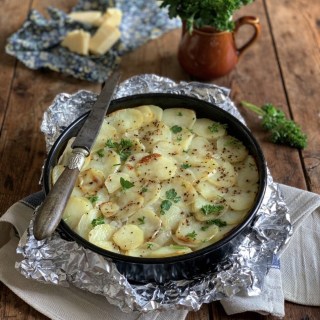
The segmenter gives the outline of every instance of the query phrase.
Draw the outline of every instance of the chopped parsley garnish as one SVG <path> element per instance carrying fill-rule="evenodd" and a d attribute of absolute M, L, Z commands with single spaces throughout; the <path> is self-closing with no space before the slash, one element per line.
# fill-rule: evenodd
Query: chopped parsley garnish
<path fill-rule="evenodd" d="M 221 212 L 224 208 L 224 206 L 220 204 L 216 205 L 215 205 L 207 204 L 209 205 L 204 205 L 201 209 L 201 211 L 204 215 L 217 214 Z"/>
<path fill-rule="evenodd" d="M 131 182 L 127 180 L 126 180 L 122 177 L 120 177 L 120 183 L 122 187 L 123 190 L 126 190 L 132 188 L 134 185 L 135 184 Z"/>
<path fill-rule="evenodd" d="M 230 136 L 228 140 L 224 143 L 224 146 L 239 147 L 242 145 L 242 142 L 239 140 L 235 138 Z"/>
<path fill-rule="evenodd" d="M 227 126 L 226 124 L 222 124 L 215 122 L 213 122 L 211 126 L 208 127 L 209 130 L 213 133 L 217 133 L 220 129 L 228 127 Z"/>
<path fill-rule="evenodd" d="M 139 223 L 139 225 L 145 224 L 145 218 L 147 217 L 143 216 L 141 217 L 140 217 L 137 219 Z"/>
<path fill-rule="evenodd" d="M 96 151 L 97 155 L 101 158 L 104 157 L 105 153 L 104 154 L 104 149 L 100 149 Z"/>
<path fill-rule="evenodd" d="M 167 199 L 173 201 L 175 203 L 179 202 L 181 199 L 181 197 L 177 195 L 177 192 L 173 188 L 169 190 L 165 193 Z"/>
<path fill-rule="evenodd" d="M 215 219 L 211 220 L 205 222 L 206 225 L 202 227 L 201 228 L 202 231 L 208 230 L 209 226 L 213 225 L 217 225 L 219 227 L 223 227 L 227 226 L 227 222 L 220 219 Z"/>
<path fill-rule="evenodd" d="M 147 187 L 143 187 L 141 190 L 141 193 L 144 193 L 148 191 L 148 188 Z"/>
<path fill-rule="evenodd" d="M 162 215 L 171 208 L 172 202 L 168 200 L 163 200 L 160 206 L 160 212 Z"/>
<path fill-rule="evenodd" d="M 182 127 L 178 126 L 179 125 L 175 125 L 170 128 L 170 129 L 174 134 L 178 133 L 182 131 Z"/>
<path fill-rule="evenodd" d="M 183 116 L 182 112 L 178 112 L 177 115 L 179 116 Z"/>
<path fill-rule="evenodd" d="M 88 200 L 93 204 L 98 201 L 99 197 L 96 195 L 92 196 L 90 196 L 89 195 Z"/>
<path fill-rule="evenodd" d="M 147 249 L 151 249 L 152 248 L 154 244 L 152 243 L 148 243 L 147 245 Z"/>
<path fill-rule="evenodd" d="M 100 218 L 93 219 L 91 223 L 92 226 L 95 227 L 98 225 L 105 224 L 104 218 L 102 217 L 98 217 Z"/>
<path fill-rule="evenodd" d="M 187 234 L 186 237 L 191 238 L 189 239 L 195 240 L 197 235 L 198 234 L 194 231 L 192 231 L 192 232 Z"/>
<path fill-rule="evenodd" d="M 191 166 L 192 165 L 185 163 L 181 165 L 182 170 L 183 169 L 187 169 L 191 167 Z"/>
<path fill-rule="evenodd" d="M 131 155 L 131 151 L 130 149 L 133 145 L 132 141 L 127 139 L 121 139 L 120 143 L 112 141 L 111 139 L 108 139 L 106 143 L 106 147 L 113 149 L 119 154 L 121 161 L 126 161 L 129 156 Z"/>

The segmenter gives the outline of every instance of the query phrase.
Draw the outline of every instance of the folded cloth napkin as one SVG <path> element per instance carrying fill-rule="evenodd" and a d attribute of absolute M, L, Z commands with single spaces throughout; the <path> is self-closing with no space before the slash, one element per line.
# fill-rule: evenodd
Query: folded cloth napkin
<path fill-rule="evenodd" d="M 278 259 L 275 259 L 265 279 L 264 286 L 261 295 L 253 297 L 247 297 L 240 293 L 233 297 L 221 300 L 221 302 L 227 314 L 233 314 L 248 311 L 254 311 L 263 314 L 271 314 L 280 317 L 284 317 L 284 299 L 290 301 L 305 305 L 309 305 L 320 306 L 320 258 L 318 253 L 320 252 L 320 195 L 284 185 L 279 185 L 285 201 L 289 209 L 290 220 L 293 226 L 293 235 L 290 240 L 279 254 L 281 268 L 279 268 Z"/>
<path fill-rule="evenodd" d="M 271 314 L 279 317 L 284 316 L 284 299 L 308 305 L 320 305 L 320 279 L 316 277 L 320 272 L 320 259 L 316 253 L 320 251 L 320 196 L 316 194 L 283 185 L 279 185 L 289 209 L 294 228 L 294 234 L 281 257 L 281 274 L 276 258 L 266 277 L 261 295 L 253 297 L 244 296 L 241 292 L 236 296 L 220 300 L 227 314 L 231 314 L 249 311 L 253 311 L 263 314 Z M 135 312 L 128 314 L 122 312 L 116 307 L 108 303 L 104 297 L 86 292 L 72 286 L 68 288 L 41 283 L 26 279 L 15 270 L 14 266 L 19 257 L 15 252 L 19 239 L 27 227 L 33 213 L 33 208 L 42 201 L 43 193 L 37 193 L 13 205 L 0 219 L 0 276 L 0 280 L 16 294 L 34 308 L 52 319 L 86 319 L 90 318 L 101 319 L 132 319 L 147 320 L 184 319 L 188 311 L 178 310 L 163 312 L 154 311 L 143 314 Z M 16 229 L 16 235 L 13 231 L 12 225 Z"/>

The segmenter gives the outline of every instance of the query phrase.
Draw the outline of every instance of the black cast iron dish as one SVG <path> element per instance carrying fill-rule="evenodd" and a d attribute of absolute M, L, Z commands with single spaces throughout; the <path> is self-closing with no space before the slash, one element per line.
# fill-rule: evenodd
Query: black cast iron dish
<path fill-rule="evenodd" d="M 108 113 L 125 108 L 151 104 L 166 108 L 180 107 L 192 109 L 196 112 L 198 118 L 208 118 L 228 125 L 228 132 L 242 141 L 256 161 L 259 173 L 259 186 L 255 204 L 248 214 L 245 220 L 220 241 L 195 252 L 179 256 L 163 258 L 143 258 L 127 256 L 107 251 L 90 243 L 70 229 L 62 219 L 59 226 L 59 231 L 64 238 L 77 241 L 85 247 L 112 260 L 116 265 L 118 269 L 129 281 L 142 283 L 153 282 L 163 283 L 169 280 L 188 279 L 214 270 L 217 264 L 231 255 L 250 230 L 255 216 L 259 209 L 265 192 L 267 177 L 266 163 L 262 151 L 257 142 L 245 125 L 227 112 L 216 106 L 204 101 L 186 96 L 174 94 L 151 93 L 125 97 L 112 101 Z M 76 135 L 88 114 L 88 112 L 75 121 L 62 133 L 53 146 L 48 156 L 44 169 L 43 182 L 46 195 L 51 187 L 51 170 L 58 160 L 68 140 Z"/>

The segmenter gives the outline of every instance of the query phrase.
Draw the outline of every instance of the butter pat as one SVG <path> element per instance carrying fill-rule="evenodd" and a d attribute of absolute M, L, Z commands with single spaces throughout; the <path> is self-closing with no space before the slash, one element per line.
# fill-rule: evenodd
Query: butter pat
<path fill-rule="evenodd" d="M 118 28 L 109 25 L 104 23 L 98 29 L 95 34 L 91 37 L 89 47 L 90 52 L 94 54 L 101 55 L 106 53 L 119 39 L 121 35 L 121 34 Z"/>
<path fill-rule="evenodd" d="M 95 26 L 100 26 L 103 20 L 102 17 L 102 13 L 99 11 L 81 11 L 77 12 L 73 12 L 68 15 L 72 20 L 80 22 L 89 24 Z"/>
<path fill-rule="evenodd" d="M 122 17 L 122 11 L 116 8 L 108 8 L 104 15 L 102 16 L 103 24 L 107 24 L 111 26 L 117 27 L 120 26 L 121 21 Z"/>
<path fill-rule="evenodd" d="M 68 33 L 67 34 L 61 43 L 61 46 L 68 48 L 71 51 L 77 53 L 81 55 L 88 55 L 89 49 L 90 37 L 90 33 L 87 32 L 81 29 L 77 30 L 74 30 Z"/>

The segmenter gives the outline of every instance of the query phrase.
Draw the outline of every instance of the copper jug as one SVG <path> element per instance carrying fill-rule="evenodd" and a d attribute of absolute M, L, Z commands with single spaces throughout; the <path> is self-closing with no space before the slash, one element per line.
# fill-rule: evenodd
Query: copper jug
<path fill-rule="evenodd" d="M 223 76 L 230 72 L 236 65 L 239 59 L 245 50 L 255 42 L 260 32 L 260 24 L 258 18 L 251 16 L 245 16 L 238 19 L 235 23 L 235 28 L 233 32 L 226 31 L 220 32 L 209 26 L 197 29 L 194 29 L 192 33 L 187 30 L 185 22 L 183 23 L 181 40 L 180 41 L 178 52 L 178 59 L 180 64 L 187 73 L 196 78 L 202 80 L 209 80 Z M 235 36 L 240 27 L 246 24 L 252 26 L 254 29 L 254 33 L 248 41 L 239 48 L 236 47 Z"/>

